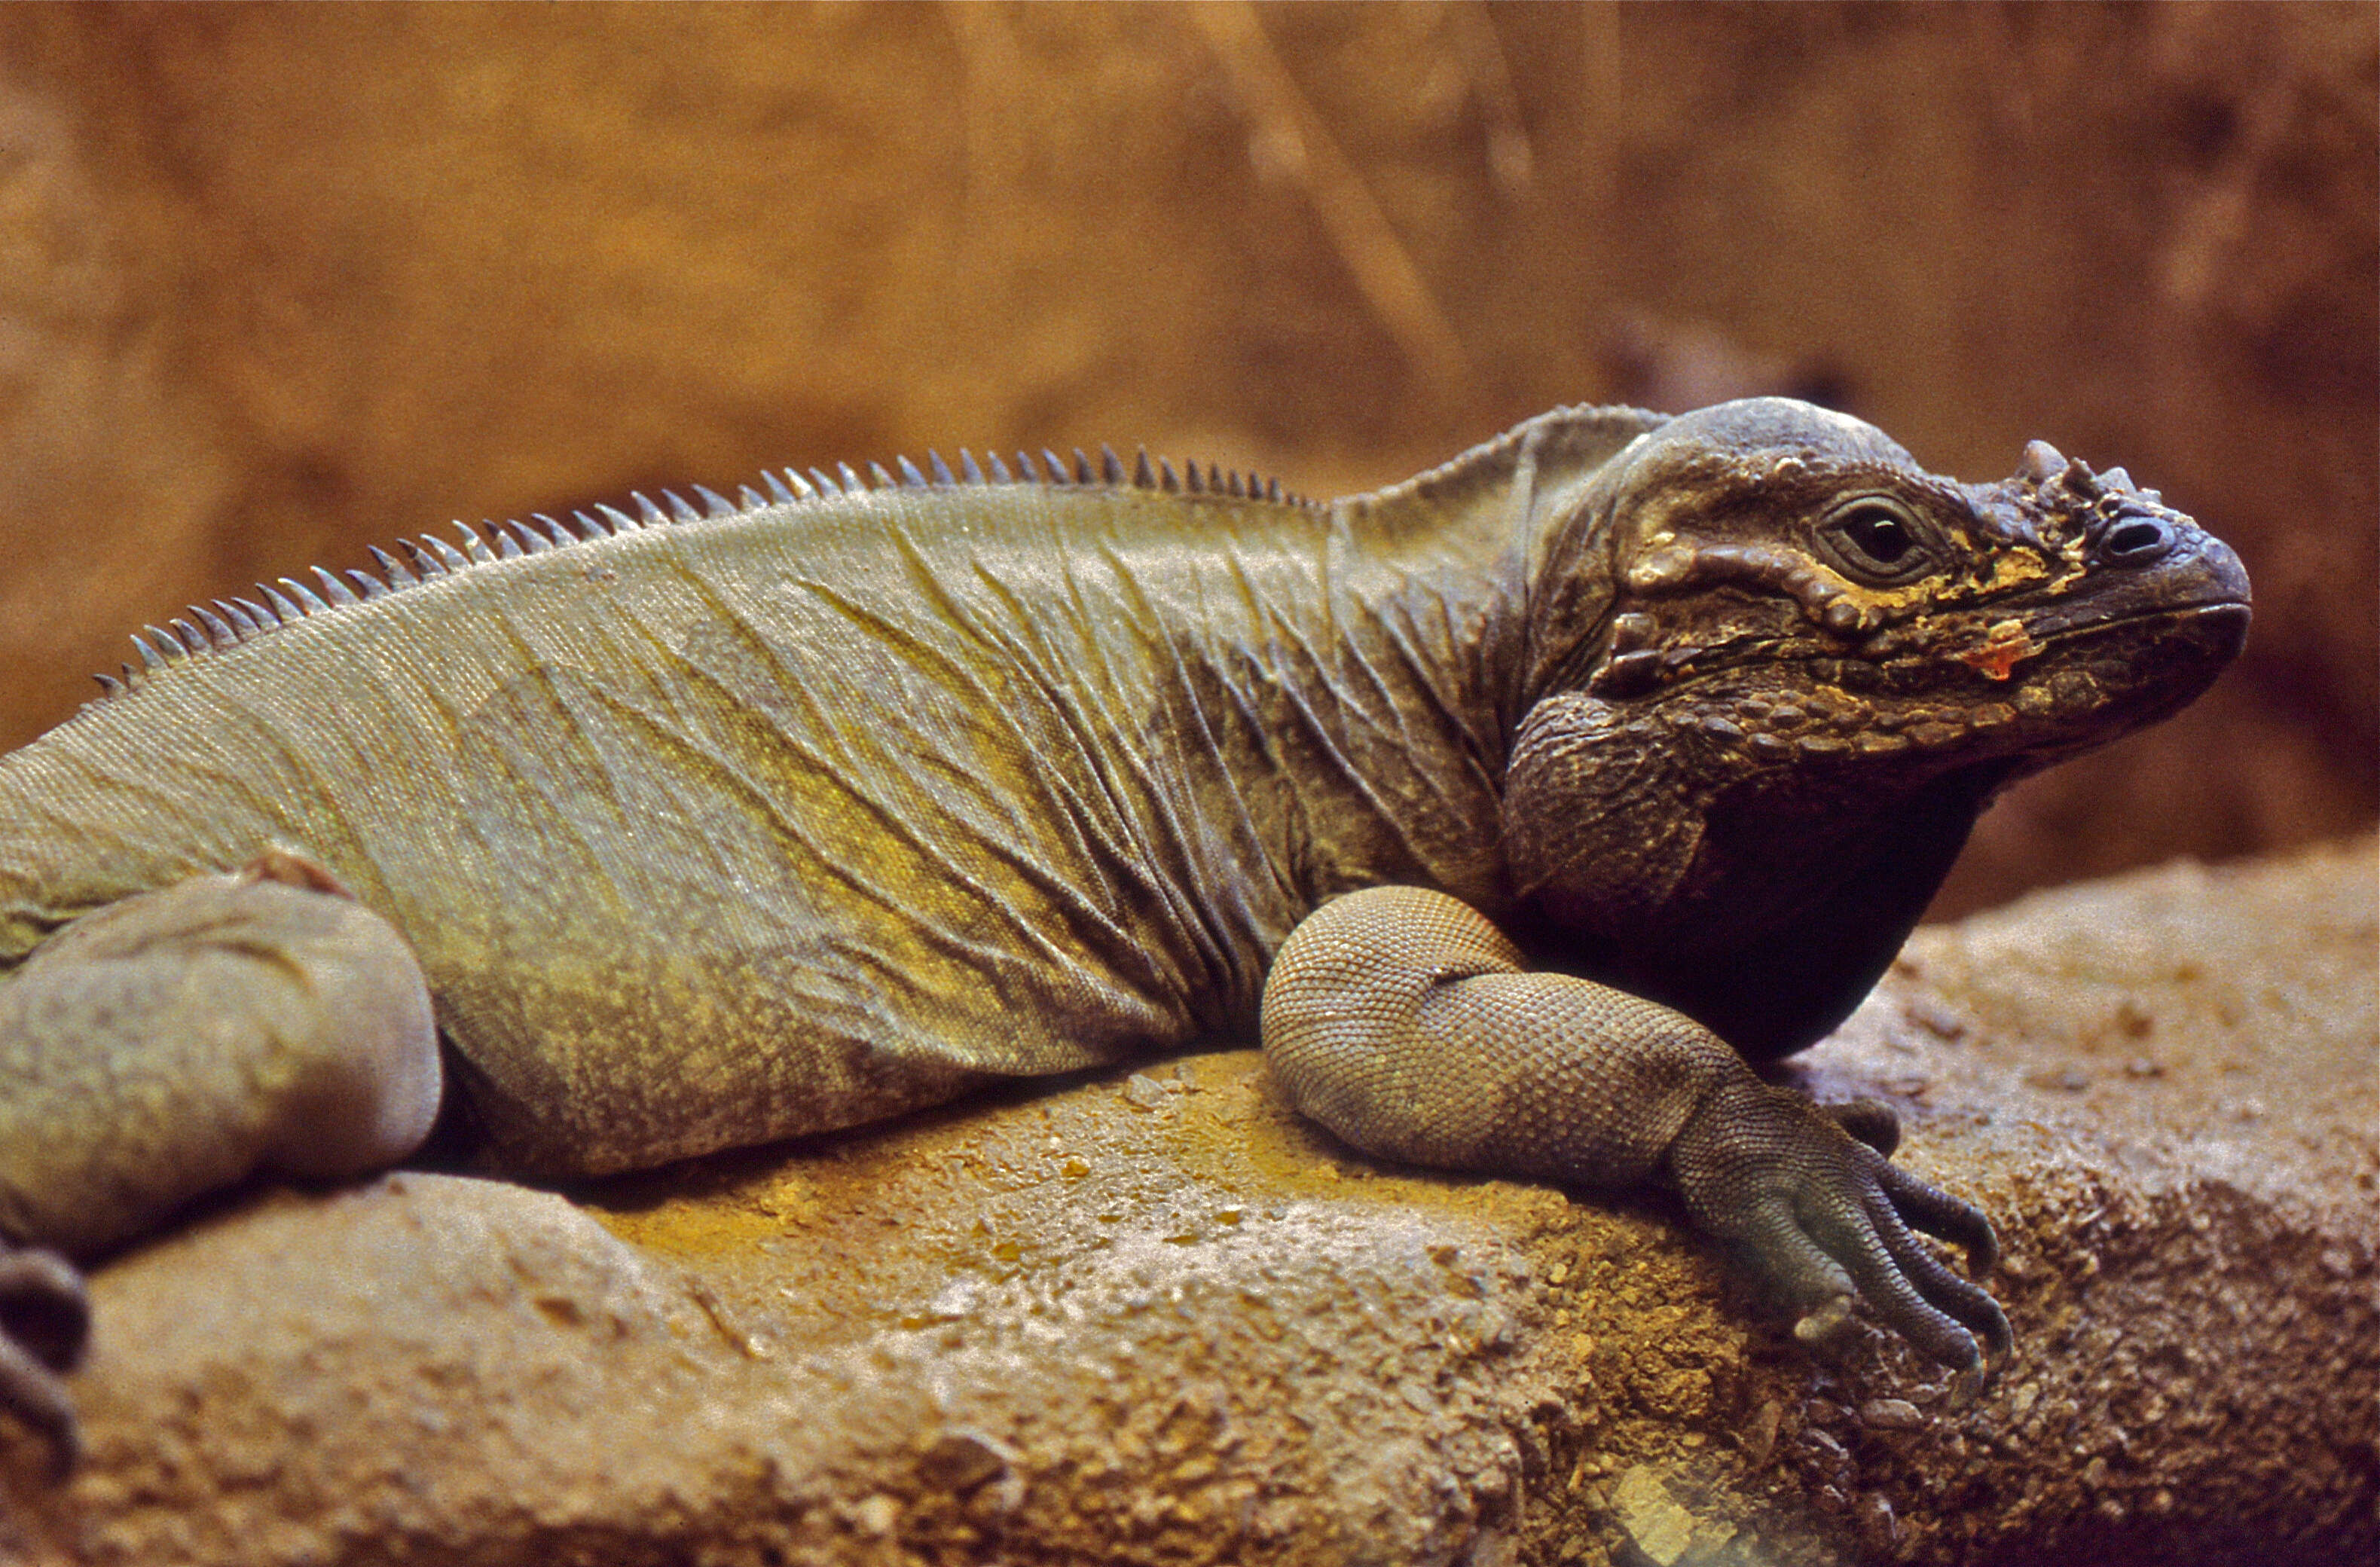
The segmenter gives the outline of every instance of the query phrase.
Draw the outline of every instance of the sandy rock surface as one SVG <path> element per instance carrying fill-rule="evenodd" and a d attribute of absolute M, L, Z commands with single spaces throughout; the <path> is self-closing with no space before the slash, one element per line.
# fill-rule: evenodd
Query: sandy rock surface
<path fill-rule="evenodd" d="M 1905 1113 L 1904 1160 L 1995 1213 L 2009 1254 L 1994 1282 L 2020 1335 L 2020 1358 L 1973 1404 L 1870 1327 L 1822 1358 L 1797 1347 L 1659 1200 L 1599 1205 L 1543 1187 L 1387 1169 L 1334 1145 L 1289 1113 L 1253 1051 L 1229 1051 L 996 1098 L 871 1133 L 791 1145 L 558 1196 L 491 1181 L 408 1172 L 335 1193 L 251 1196 L 99 1273 L 100 1345 L 79 1384 L 91 1462 L 64 1491 L 44 1491 L 30 1442 L 0 1447 L 0 1552 L 30 1562 L 1716 1562 L 2343 1560 L 2375 1549 L 2375 1229 L 2374 845 L 2369 841 L 2235 870 L 2180 867 L 2048 894 L 1916 939 L 1881 991 L 1806 1067 L 1821 1094 L 1880 1093 Z"/>

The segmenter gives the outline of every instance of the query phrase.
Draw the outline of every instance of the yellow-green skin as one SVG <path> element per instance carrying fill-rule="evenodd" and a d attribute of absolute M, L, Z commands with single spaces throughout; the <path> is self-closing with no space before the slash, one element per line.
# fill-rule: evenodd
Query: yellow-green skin
<path fill-rule="evenodd" d="M 1937 1359 L 1969 1366 L 2009 1331 L 1997 1306 L 1910 1239 L 1910 1225 L 1992 1252 L 1983 1215 L 1890 1166 L 1891 1118 L 1879 1105 L 1825 1112 L 1747 1066 L 1806 1046 L 1849 1014 L 1898 949 L 1993 790 L 2174 710 L 2204 688 L 2244 635 L 2248 585 L 2230 552 L 2116 470 L 2100 477 L 2036 443 L 2012 480 L 1973 487 L 1928 474 L 1872 427 L 1803 404 L 1758 398 L 1671 419 L 1631 410 L 1557 410 L 1395 489 L 1318 506 L 1113 465 L 1059 481 L 848 480 L 781 504 L 497 533 L 386 591 L 152 639 L 155 668 L 0 765 L 0 1239 L 91 1254 L 254 1168 L 334 1173 L 403 1156 L 435 1108 L 439 1033 L 456 1092 L 505 1169 L 597 1173 L 882 1118 L 993 1076 L 1060 1073 L 1258 1026 L 1293 1101 L 1357 1145 L 1395 1157 L 1609 1186 L 1661 1175 L 1822 1325 L 1856 1292 Z M 0 1330 L 0 1401 L 72 1447 L 63 1386 L 79 1328 L 38 1349 Z M 40 1252 L 0 1249 L 0 1289 L 72 1305 Z"/>
<path fill-rule="evenodd" d="M 1269 955 L 1303 915 L 1331 893 L 1387 880 L 1441 885 L 1495 903 L 1500 742 L 1482 632 L 1499 595 L 1487 575 L 1447 591 L 1468 539 L 1366 540 L 1356 510 L 1105 484 L 886 488 L 660 526 L 480 565 L 168 665 L 0 763 L 0 963 L 18 958 L 60 921 L 200 872 L 233 869 L 272 844 L 301 847 L 399 929 L 419 958 L 478 1114 L 514 1169 L 597 1172 L 871 1120 L 948 1097 L 984 1076 L 1062 1073 L 1253 1023 Z"/>

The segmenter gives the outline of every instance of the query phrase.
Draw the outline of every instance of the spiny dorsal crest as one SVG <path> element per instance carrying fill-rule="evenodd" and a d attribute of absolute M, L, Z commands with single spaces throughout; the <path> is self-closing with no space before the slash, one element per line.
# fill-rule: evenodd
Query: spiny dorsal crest
<path fill-rule="evenodd" d="M 376 545 L 370 548 L 380 573 L 310 568 L 322 591 L 289 577 L 257 585 L 257 598 L 213 599 L 211 608 L 193 604 L 164 627 L 150 624 L 130 638 L 141 662 L 120 665 L 121 674 L 95 674 L 107 698 L 125 694 L 150 674 L 192 658 L 233 649 L 286 625 L 363 603 L 472 568 L 655 527 L 735 518 L 777 506 L 819 504 L 877 491 L 952 489 L 1026 483 L 1053 488 L 1135 489 L 1310 507 L 1314 503 L 1282 488 L 1279 480 L 1191 462 L 1181 468 L 1141 449 L 1129 470 L 1112 448 L 1102 444 L 1097 460 L 1075 447 L 1072 465 L 1045 447 L 1038 461 L 1020 449 L 1013 471 L 997 453 L 988 453 L 982 465 L 964 447 L 956 474 L 934 450 L 924 471 L 906 456 L 895 457 L 898 476 L 873 463 L 866 479 L 844 463 L 832 476 L 820 468 L 762 473 L 765 494 L 746 484 L 735 503 L 705 486 L 692 486 L 705 507 L 700 512 L 674 491 L 662 491 L 667 511 L 641 492 L 633 492 L 638 516 L 606 504 L 574 512 L 568 526 L 545 514 L 531 514 L 535 528 L 515 520 L 481 523 L 486 535 L 457 520 L 460 548 L 432 535 L 399 541 L 411 565 Z"/>
<path fill-rule="evenodd" d="M 1400 514 L 1428 523 L 1483 492 L 1514 482 L 1525 469 L 1532 483 L 1541 488 L 1599 468 L 1639 436 L 1658 429 L 1670 416 L 1628 407 L 1580 405 L 1556 408 L 1521 423 L 1438 466 L 1398 483 L 1354 499 L 1354 504 L 1381 524 L 1391 524 Z"/>

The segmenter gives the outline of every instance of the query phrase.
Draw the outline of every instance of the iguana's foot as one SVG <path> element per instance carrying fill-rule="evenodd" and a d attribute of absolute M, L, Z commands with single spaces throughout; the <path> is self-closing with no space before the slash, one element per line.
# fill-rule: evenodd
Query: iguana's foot
<path fill-rule="evenodd" d="M 2001 1309 L 1985 1290 L 1953 1273 L 1912 1234 L 1912 1228 L 1961 1245 L 1977 1278 L 1988 1275 L 1998 1254 L 1993 1230 L 1982 1211 L 1890 1164 L 1883 1153 L 1897 1141 L 1897 1122 L 1876 1101 L 1822 1108 L 1794 1090 L 1768 1086 L 1746 1075 L 1718 1084 L 1679 1136 L 1670 1156 L 1672 1172 L 1697 1222 L 1742 1247 L 1786 1301 L 1803 1311 L 1795 1334 L 1806 1342 L 1821 1342 L 1841 1327 L 1855 1294 L 1931 1358 L 1969 1374 L 2012 1352 L 2012 1332 Z"/>
<path fill-rule="evenodd" d="M 335 1180 L 394 1163 L 423 1139 L 438 1107 L 442 1073 L 431 1002 L 418 964 L 398 931 L 344 891 L 327 869 L 295 850 L 273 848 L 235 873 L 198 877 L 93 911 L 48 938 L 0 987 L 0 1231 L 85 1258 L 152 1229 L 193 1197 L 263 1172 Z"/>
<path fill-rule="evenodd" d="M 79 1365 L 89 1338 L 90 1305 L 79 1273 L 55 1253 L 39 1250 L 9 1250 L 0 1245 L 0 1407 L 42 1435 L 50 1445 L 54 1478 L 63 1479 L 73 1468 L 79 1455 L 79 1430 L 63 1379 Z"/>
<path fill-rule="evenodd" d="M 338 1180 L 393 1163 L 421 1142 L 438 1109 L 442 1072 L 431 1001 L 418 964 L 397 930 L 350 896 L 326 869 L 295 850 L 268 849 L 237 873 L 199 877 L 97 910 L 50 937 L 0 985 L 0 1233 L 87 1259 L 159 1225 L 196 1197 L 263 1172 Z M 79 1277 L 56 1254 L 0 1248 L 0 1406 L 48 1438 L 63 1472 L 76 1458 L 74 1417 L 61 1379 L 80 1355 L 89 1317 Z"/>

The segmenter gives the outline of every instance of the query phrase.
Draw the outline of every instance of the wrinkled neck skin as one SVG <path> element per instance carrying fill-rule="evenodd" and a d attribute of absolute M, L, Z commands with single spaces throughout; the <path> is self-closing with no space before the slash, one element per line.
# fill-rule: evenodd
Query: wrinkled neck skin
<path fill-rule="evenodd" d="M 1436 886 L 1487 908 L 1510 905 L 1511 892 L 1496 826 L 1511 733 L 1504 714 L 1521 650 L 1517 559 L 1488 563 L 1367 553 L 1341 541 L 1284 591 L 1266 595 L 1277 613 L 1260 626 L 1220 635 L 1214 596 L 1171 620 L 1185 678 L 1154 714 L 1151 745 L 1205 832 L 1229 831 L 1244 845 L 1232 867 L 1198 880 L 1223 898 L 1250 900 L 1249 933 L 1261 966 L 1295 921 L 1330 896 L 1386 881 Z"/>

